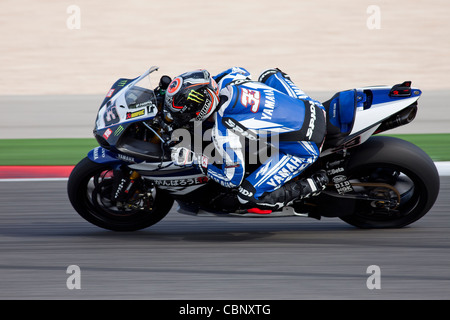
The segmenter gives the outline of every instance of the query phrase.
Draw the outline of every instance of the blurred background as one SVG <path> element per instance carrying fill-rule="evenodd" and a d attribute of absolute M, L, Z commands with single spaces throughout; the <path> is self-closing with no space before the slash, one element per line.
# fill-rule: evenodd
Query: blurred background
<path fill-rule="evenodd" d="M 360 0 L 338 1 L 327 0 L 279 1 L 263 0 L 191 1 L 173 0 L 169 1 L 141 0 L 116 1 L 58 0 L 0 0 L 0 71 L 0 106 L 3 116 L 0 120 L 0 139 L 13 138 L 92 137 L 92 127 L 98 107 L 111 85 L 118 77 L 135 78 L 152 65 L 160 66 L 160 75 L 167 74 L 172 77 L 189 70 L 205 67 L 214 75 L 231 66 L 244 66 L 257 78 L 260 72 L 269 67 L 278 67 L 288 73 L 301 89 L 322 101 L 338 91 L 356 87 L 385 84 L 391 85 L 408 80 L 424 91 L 424 100 L 429 91 L 439 95 L 442 102 L 449 91 L 450 58 L 450 2 L 445 0 L 396 0 Z M 447 107 L 441 102 L 437 107 L 433 101 L 420 109 L 418 119 L 430 120 L 431 132 L 449 132 L 446 125 L 433 125 L 433 119 L 448 120 L 449 116 L 439 114 Z M 413 132 L 427 132 L 426 128 L 413 127 L 414 123 L 406 129 Z"/>
<path fill-rule="evenodd" d="M 145 1 L 141 0 L 107 1 L 1 0 L 0 5 L 1 73 L 0 94 L 104 94 L 117 77 L 135 77 L 152 65 L 159 65 L 162 73 L 174 75 L 196 68 L 206 68 L 215 74 L 231 66 L 243 66 L 256 75 L 267 67 L 279 67 L 289 73 L 299 86 L 308 91 L 327 90 L 336 91 L 358 86 L 394 83 L 408 79 L 422 89 L 449 89 L 450 57 L 450 2 L 445 0 L 399 0 L 395 1 L 369 0 L 334 1 L 330 0 L 299 1 L 241 0 L 213 1 L 197 0 Z"/>

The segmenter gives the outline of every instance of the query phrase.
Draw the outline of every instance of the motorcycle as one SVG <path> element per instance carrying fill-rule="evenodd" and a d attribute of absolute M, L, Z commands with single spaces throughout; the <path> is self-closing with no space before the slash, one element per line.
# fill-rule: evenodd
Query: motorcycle
<path fill-rule="evenodd" d="M 412 143 L 396 138 L 377 134 L 412 122 L 416 115 L 418 102 L 422 92 L 408 81 L 392 86 L 376 86 L 357 88 L 339 92 L 323 103 L 327 113 L 327 133 L 320 157 L 301 176 L 306 176 L 320 170 L 325 170 L 329 178 L 329 183 L 319 195 L 297 200 L 282 208 L 269 214 L 251 213 L 243 209 L 227 210 L 228 198 L 237 194 L 237 190 L 223 186 L 209 179 L 199 170 L 193 166 L 176 166 L 171 159 L 171 148 L 180 141 L 173 137 L 174 129 L 163 107 L 164 93 L 171 81 L 170 77 L 163 75 L 155 88 L 151 84 L 151 78 L 159 67 L 152 67 L 135 79 L 120 78 L 114 83 L 99 108 L 95 125 L 94 135 L 100 145 L 90 151 L 74 168 L 68 180 L 67 191 L 72 206 L 81 217 L 99 227 L 116 231 L 134 231 L 152 226 L 165 217 L 176 202 L 180 213 L 199 216 L 242 217 L 309 217 L 317 219 L 337 217 L 349 224 L 359 228 L 399 228 L 409 225 L 424 216 L 433 206 L 439 193 L 440 181 L 435 164 L 425 152 Z M 191 126 L 184 128 L 194 134 L 196 129 Z"/>

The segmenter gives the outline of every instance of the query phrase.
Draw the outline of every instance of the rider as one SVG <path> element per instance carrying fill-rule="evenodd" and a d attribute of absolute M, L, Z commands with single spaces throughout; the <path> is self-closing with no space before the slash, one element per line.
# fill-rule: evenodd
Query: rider
<path fill-rule="evenodd" d="M 191 121 L 203 121 L 209 118 L 214 120 L 212 138 L 216 149 L 223 158 L 222 163 L 213 163 L 204 155 L 197 154 L 184 147 L 175 147 L 172 151 L 172 159 L 175 164 L 182 165 L 194 164 L 211 179 L 226 187 L 239 188 L 238 200 L 249 212 L 262 213 L 269 213 L 282 207 L 294 200 L 319 193 L 329 181 L 324 171 L 320 171 L 307 178 L 292 180 L 318 159 L 326 131 L 326 121 L 325 110 L 321 103 L 310 98 L 293 83 L 287 74 L 278 69 L 269 69 L 261 73 L 257 81 L 251 81 L 251 74 L 243 68 L 233 67 L 213 77 L 205 69 L 185 73 L 175 78 L 170 84 L 166 92 L 164 109 L 174 121 L 176 126 L 181 126 Z M 279 136 L 278 148 L 263 164 L 244 179 L 245 172 L 244 145 L 241 136 L 257 139 L 260 132 Z"/>

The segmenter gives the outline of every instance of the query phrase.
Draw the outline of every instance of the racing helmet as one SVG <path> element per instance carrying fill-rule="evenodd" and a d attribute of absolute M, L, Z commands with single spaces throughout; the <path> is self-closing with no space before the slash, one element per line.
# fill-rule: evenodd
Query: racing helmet
<path fill-rule="evenodd" d="M 174 78 L 167 88 L 164 103 L 164 111 L 169 113 L 174 122 L 180 125 L 186 124 L 191 121 L 204 121 L 212 115 L 216 108 L 219 102 L 219 92 L 218 85 L 207 70 L 201 69 L 184 73 Z"/>

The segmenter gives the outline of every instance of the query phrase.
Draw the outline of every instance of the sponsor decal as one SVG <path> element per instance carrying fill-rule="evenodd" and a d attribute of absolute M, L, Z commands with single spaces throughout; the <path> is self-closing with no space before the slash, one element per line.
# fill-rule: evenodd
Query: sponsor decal
<path fill-rule="evenodd" d="M 345 175 L 337 175 L 332 178 L 333 183 L 337 184 L 342 182 L 348 179 L 347 178 Z"/>
<path fill-rule="evenodd" d="M 110 89 L 106 96 L 107 97 L 109 98 L 112 97 L 113 93 L 114 95 L 115 89 Z"/>
<path fill-rule="evenodd" d="M 243 186 L 239 186 L 239 193 L 243 195 L 245 197 L 251 198 L 253 196 L 253 192 L 251 192 L 243 188 L 241 187 Z"/>
<path fill-rule="evenodd" d="M 114 132 L 114 136 L 118 136 L 119 135 L 124 131 L 124 128 L 121 124 Z"/>
<path fill-rule="evenodd" d="M 110 136 L 112 132 L 113 131 L 109 128 L 104 132 L 103 136 L 107 141 Z"/>
<path fill-rule="evenodd" d="M 241 103 L 246 109 L 249 105 L 251 107 L 251 111 L 254 113 L 258 112 L 260 104 L 261 94 L 259 91 L 254 90 L 250 90 L 246 88 L 241 88 Z"/>
<path fill-rule="evenodd" d="M 120 80 L 117 85 L 117 87 L 122 87 L 126 85 L 127 84 L 127 80 L 123 79 L 125 80 Z"/>
<path fill-rule="evenodd" d="M 206 156 L 202 155 L 201 161 L 201 165 L 203 168 L 207 168 L 208 166 L 208 158 Z"/>
<path fill-rule="evenodd" d="M 137 111 L 131 112 L 127 112 L 126 117 L 126 119 L 130 119 L 138 117 L 145 115 L 145 109 L 142 109 Z"/>
<path fill-rule="evenodd" d="M 128 107 L 131 109 L 146 108 L 149 116 L 153 116 L 156 115 L 157 111 L 157 108 L 153 101 L 147 101 L 145 102 L 140 103 L 136 104 L 133 104 Z"/>
<path fill-rule="evenodd" d="M 288 179 L 296 172 L 298 172 L 308 165 L 308 163 L 303 163 L 302 159 L 294 157 L 291 157 L 289 161 L 284 165 L 283 165 L 279 171 L 266 183 L 274 187 L 280 186 L 282 184 Z"/>
<path fill-rule="evenodd" d="M 265 95 L 265 101 L 261 117 L 261 120 L 271 120 L 275 106 L 275 99 L 274 92 L 271 90 L 263 90 Z"/>
<path fill-rule="evenodd" d="M 98 160 L 101 155 L 101 158 L 105 158 L 106 156 L 106 150 L 104 148 L 98 147 L 94 149 L 94 154 L 93 152 L 94 160 Z M 102 152 L 100 156 L 99 155 L 99 150 L 100 148 Z"/>
<path fill-rule="evenodd" d="M 152 101 L 147 101 L 145 102 L 139 103 L 130 105 L 129 108 L 136 108 L 134 109 L 148 107 L 154 104 L 153 103 Z"/>
<path fill-rule="evenodd" d="M 187 100 L 191 100 L 195 102 L 200 103 L 204 101 L 205 101 L 205 96 L 202 94 L 194 90 L 191 90 L 188 95 Z"/>
<path fill-rule="evenodd" d="M 337 168 L 328 170 L 327 171 L 327 175 L 331 176 L 332 175 L 338 174 L 339 173 L 344 172 L 344 168 L 340 167 Z"/>
<path fill-rule="evenodd" d="M 328 169 L 327 171 L 327 175 L 331 177 L 330 178 L 335 187 L 336 191 L 340 194 L 342 194 L 353 191 L 353 187 L 352 187 L 350 182 L 345 174 L 345 170 L 344 167 L 335 167 L 337 168 Z"/>
<path fill-rule="evenodd" d="M 155 116 L 157 114 L 157 110 L 158 111 L 156 106 L 152 103 L 151 105 L 147 106 L 147 110 L 148 116 Z"/>
<path fill-rule="evenodd" d="M 340 194 L 345 194 L 345 193 L 353 191 L 353 189 L 350 182 L 348 181 L 346 176 L 343 176 L 341 175 L 333 178 L 333 182 L 335 185 L 336 191 Z M 339 179 L 335 181 L 335 178 L 336 178 L 339 177 Z M 335 182 L 338 181 L 340 182 Z"/>
<path fill-rule="evenodd" d="M 105 126 L 109 126 L 116 123 L 120 121 L 120 118 L 116 109 L 116 106 L 111 106 L 111 105 L 106 108 L 103 118 L 104 118 L 104 120 Z"/>
<path fill-rule="evenodd" d="M 310 141 L 312 138 L 313 132 L 314 132 L 316 116 L 316 109 L 314 103 L 311 101 L 309 101 L 310 105 L 311 118 L 310 119 L 309 126 L 307 130 L 306 136 Z"/>
<path fill-rule="evenodd" d="M 201 110 L 196 116 L 197 121 L 201 121 L 209 112 L 210 111 L 212 106 L 211 104 L 211 100 L 209 99 L 208 98 L 205 104 Z"/>
<path fill-rule="evenodd" d="M 248 139 L 256 141 L 258 139 L 257 135 L 247 129 L 238 122 L 232 118 L 225 117 L 222 120 L 225 127 L 233 131 L 239 135 L 243 136 Z"/>
<path fill-rule="evenodd" d="M 132 157 L 127 155 L 121 154 L 117 154 L 117 158 L 122 160 L 128 162 L 134 163 L 135 161 L 136 160 Z"/>
<path fill-rule="evenodd" d="M 183 187 L 201 184 L 207 183 L 208 179 L 207 177 L 197 177 L 195 178 L 182 179 L 166 180 L 154 180 L 155 184 L 159 186 L 176 186 Z"/>
<path fill-rule="evenodd" d="M 117 199 L 121 192 L 127 180 L 126 180 L 122 178 L 120 181 L 119 185 L 114 196 L 114 199 Z"/>

